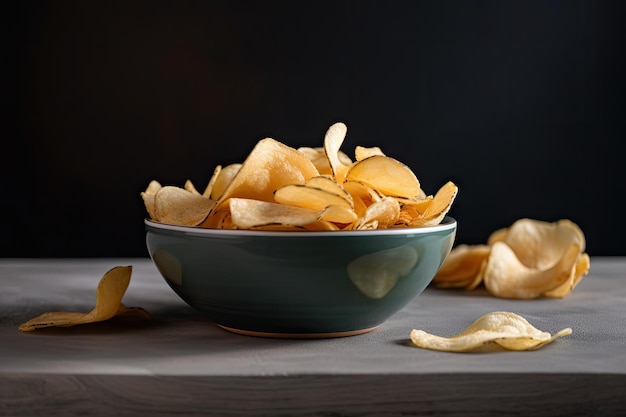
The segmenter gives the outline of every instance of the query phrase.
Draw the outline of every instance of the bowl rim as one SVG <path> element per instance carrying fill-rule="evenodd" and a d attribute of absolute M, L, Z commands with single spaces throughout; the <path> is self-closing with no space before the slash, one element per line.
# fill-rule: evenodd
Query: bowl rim
<path fill-rule="evenodd" d="M 455 229 L 457 225 L 456 219 L 450 216 L 445 216 L 443 220 L 437 225 L 408 228 L 408 227 L 367 230 L 327 231 L 322 230 L 290 231 L 276 231 L 260 230 L 238 229 L 220 229 L 204 228 L 196 226 L 182 226 L 156 222 L 148 218 L 144 218 L 144 224 L 149 228 L 165 230 L 176 232 L 189 233 L 197 235 L 224 236 L 242 236 L 249 237 L 253 236 L 289 237 L 297 237 L 344 236 L 381 236 L 412 235 L 429 234 L 435 232 L 451 230 Z"/>

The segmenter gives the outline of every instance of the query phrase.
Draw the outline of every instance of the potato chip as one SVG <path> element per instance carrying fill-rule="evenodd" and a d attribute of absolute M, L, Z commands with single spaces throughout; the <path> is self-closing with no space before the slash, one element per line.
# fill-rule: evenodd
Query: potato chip
<path fill-rule="evenodd" d="M 186 191 L 190 192 L 197 195 L 200 195 L 199 191 L 197 189 L 191 180 L 186 180 L 186 181 L 183 187 Z"/>
<path fill-rule="evenodd" d="M 287 205 L 271 202 L 267 202 L 253 199 L 231 198 L 228 202 L 233 225 L 237 228 L 245 229 L 254 228 L 272 225 L 291 226 L 303 226 L 315 222 L 320 219 L 320 211 Z"/>
<path fill-rule="evenodd" d="M 210 192 L 210 198 L 216 201 L 220 199 L 225 189 L 228 187 L 232 180 L 241 168 L 242 164 L 238 163 L 234 163 L 228 165 L 222 168 L 220 165 L 219 171 L 212 178 L 213 184 L 208 192 Z M 206 190 L 204 194 L 206 196 L 207 192 Z"/>
<path fill-rule="evenodd" d="M 304 154 L 308 159 L 310 159 L 321 175 L 328 175 L 332 176 L 332 170 L 327 157 L 325 151 L 323 147 L 301 147 L 297 149 L 297 150 Z M 352 164 L 351 158 L 346 154 L 340 150 L 337 152 L 337 156 L 341 164 L 348 166 Z"/>
<path fill-rule="evenodd" d="M 355 227 L 357 229 L 370 229 L 373 222 L 378 226 L 375 228 L 387 228 L 396 223 L 400 212 L 400 205 L 397 200 L 391 197 L 384 197 L 384 198 L 370 205 L 363 216 L 358 222 Z"/>
<path fill-rule="evenodd" d="M 239 198 L 252 199 L 268 202 L 274 201 L 274 192 L 282 186 L 293 184 L 303 184 L 312 177 L 319 175 L 319 173 L 311 161 L 302 153 L 271 138 L 259 140 L 219 198 L 217 206 L 229 199 L 235 197 Z"/>
<path fill-rule="evenodd" d="M 88 313 L 56 311 L 44 313 L 21 324 L 18 329 L 23 332 L 29 332 L 40 328 L 51 327 L 69 327 L 77 325 L 104 321 L 119 315 L 135 314 L 141 317 L 149 318 L 150 314 L 145 310 L 137 307 L 128 308 L 121 303 L 122 298 L 125 293 L 130 281 L 132 270 L 132 266 L 119 266 L 113 268 L 106 272 L 99 282 L 97 287 L 95 308 Z"/>
<path fill-rule="evenodd" d="M 216 182 L 222 170 L 222 166 L 221 165 L 217 165 L 214 169 L 213 173 L 205 189 L 202 194 L 203 196 L 207 198 L 211 198 L 211 195 Z M 212 199 L 216 200 L 218 199 L 214 198 Z"/>
<path fill-rule="evenodd" d="M 432 281 L 435 286 L 442 288 L 448 288 L 459 287 L 467 289 L 474 289 L 470 286 L 474 284 L 483 264 L 487 260 L 492 248 L 488 245 L 471 245 L 461 244 L 454 248 L 447 257 Z"/>
<path fill-rule="evenodd" d="M 426 349 L 449 352 L 463 352 L 501 350 L 523 351 L 536 350 L 552 342 L 558 338 L 572 333 L 572 328 L 566 328 L 553 335 L 535 328 L 524 318 L 514 313 L 499 311 L 485 314 L 474 322 L 462 332 L 449 338 L 434 335 L 421 330 L 411 330 L 410 335 L 411 342 L 414 346 Z"/>
<path fill-rule="evenodd" d="M 354 210 L 350 207 L 343 205 L 329 205 L 322 210 L 318 219 L 334 223 L 338 225 L 345 225 L 354 223 L 358 220 L 358 216 Z"/>
<path fill-rule="evenodd" d="M 331 191 L 307 185 L 291 184 L 282 187 L 275 191 L 274 200 L 278 203 L 317 210 L 321 210 L 330 205 L 344 206 L 348 208 L 353 208 L 352 198 L 347 192 L 341 195 Z"/>
<path fill-rule="evenodd" d="M 151 219 L 155 219 L 154 205 L 155 195 L 156 193 L 162 186 L 158 181 L 152 180 L 144 191 L 140 193 L 141 196 L 144 202 L 145 207 L 148 214 Z"/>
<path fill-rule="evenodd" d="M 509 227 L 498 229 L 489 236 L 486 245 L 460 245 L 452 249 L 433 281 L 433 285 L 440 287 L 458 287 L 472 290 L 482 283 L 490 294 L 497 297 L 523 299 L 546 297 L 564 297 L 571 292 L 590 268 L 590 258 L 584 251 L 586 241 L 582 230 L 570 220 L 563 219 L 553 223 L 530 219 L 519 219 Z"/>
<path fill-rule="evenodd" d="M 348 129 L 344 123 L 339 122 L 330 126 L 325 135 L 324 140 L 324 151 L 330 167 L 331 169 L 331 174 L 336 182 L 340 184 L 344 182 L 346 174 L 350 166 L 345 164 L 340 157 L 340 148 L 345 138 Z"/>
<path fill-rule="evenodd" d="M 537 298 L 567 282 L 571 275 L 575 270 L 580 252 L 580 245 L 573 243 L 557 258 L 558 262 L 550 267 L 544 269 L 530 267 L 522 263 L 512 248 L 503 242 L 496 242 L 491 247 L 491 251 L 486 264 L 482 272 L 482 278 L 487 291 L 493 295 L 504 298 L 530 299 Z"/>
<path fill-rule="evenodd" d="M 450 209 L 455 198 L 458 192 L 458 187 L 453 182 L 449 181 L 440 188 L 431 201 L 425 204 L 424 212 L 410 222 L 408 226 L 413 227 L 429 226 L 439 224 L 447 214 Z"/>
<path fill-rule="evenodd" d="M 413 172 L 405 165 L 390 157 L 379 155 L 374 155 L 356 162 L 350 167 L 345 176 L 346 180 L 360 182 L 370 186 L 386 196 L 410 198 L 421 195 L 422 191 L 419 181 Z"/>
<path fill-rule="evenodd" d="M 380 147 L 370 147 L 356 146 L 355 151 L 355 157 L 356 161 L 360 161 L 367 158 L 371 156 L 377 155 L 382 156 L 386 156 L 382 151 Z"/>
<path fill-rule="evenodd" d="M 175 186 L 164 186 L 154 195 L 154 220 L 164 223 L 188 226 L 196 226 L 202 223 L 207 217 L 215 205 L 215 201 Z"/>

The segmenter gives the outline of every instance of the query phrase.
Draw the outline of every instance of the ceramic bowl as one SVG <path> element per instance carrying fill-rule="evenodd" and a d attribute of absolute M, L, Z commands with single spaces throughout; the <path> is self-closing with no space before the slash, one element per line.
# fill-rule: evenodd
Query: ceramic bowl
<path fill-rule="evenodd" d="M 231 332 L 255 336 L 313 338 L 347 336 L 368 332 L 379 326 L 413 300 L 427 287 L 450 251 L 455 237 L 457 224 L 455 219 L 447 216 L 441 224 L 424 228 L 351 231 L 274 231 L 222 230 L 166 225 L 145 219 L 147 248 L 156 268 L 174 291 L 188 304 L 204 314 L 217 325 Z"/>

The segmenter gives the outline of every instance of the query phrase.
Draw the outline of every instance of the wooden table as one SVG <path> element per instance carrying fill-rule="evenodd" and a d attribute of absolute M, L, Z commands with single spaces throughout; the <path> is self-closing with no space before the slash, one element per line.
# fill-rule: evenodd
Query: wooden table
<path fill-rule="evenodd" d="M 306 340 L 267 339 L 237 335 L 220 329 L 178 299 L 161 278 L 149 259 L 0 259 L 0 416 L 295 416 L 466 416 L 487 415 L 510 416 L 612 416 L 626 413 L 626 257 L 591 259 L 591 271 L 565 299 L 509 300 L 494 298 L 481 291 L 470 293 L 430 288 L 378 329 L 363 335 L 336 339 Z M 552 332 L 571 326 L 573 334 L 532 352 L 446 353 L 419 349 L 408 344 L 410 330 L 416 328 L 444 336 L 456 334 L 484 313 L 503 310 L 520 314 L 541 330 Z M 148 309 L 154 317 L 149 321 L 118 320 L 63 329 L 48 328 L 25 334 L 16 330 L 19 324 L 48 310 L 89 311 L 94 307 L 96 283 L 109 268 L 119 265 L 134 265 L 132 278 L 123 303 Z"/>

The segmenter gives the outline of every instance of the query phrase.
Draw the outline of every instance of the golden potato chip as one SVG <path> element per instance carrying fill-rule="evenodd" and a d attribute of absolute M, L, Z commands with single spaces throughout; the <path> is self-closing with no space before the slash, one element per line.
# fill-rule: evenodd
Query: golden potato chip
<path fill-rule="evenodd" d="M 423 213 L 419 217 L 412 220 L 408 225 L 412 227 L 416 227 L 436 225 L 440 223 L 447 214 L 450 209 L 455 198 L 458 192 L 458 187 L 453 182 L 449 181 L 440 188 L 431 201 L 427 203 Z"/>
<path fill-rule="evenodd" d="M 419 182 L 416 176 L 407 166 L 392 158 L 380 155 L 374 155 L 356 162 L 350 167 L 345 176 L 345 180 L 360 182 L 370 186 L 386 196 L 397 197 L 412 198 L 422 194 L 422 190 Z"/>
<path fill-rule="evenodd" d="M 452 249 L 444 261 L 432 282 L 436 286 L 442 288 L 448 288 L 459 287 L 468 289 L 472 289 L 471 285 L 476 283 L 476 279 L 481 269 L 482 264 L 486 261 L 491 251 L 490 245 L 471 245 L 461 244 Z"/>
<path fill-rule="evenodd" d="M 351 207 L 343 205 L 330 205 L 322 209 L 318 219 L 322 220 L 340 225 L 351 224 L 358 220 L 358 216 L 354 210 Z"/>
<path fill-rule="evenodd" d="M 106 272 L 97 285 L 95 308 L 88 313 L 56 311 L 44 313 L 21 324 L 18 329 L 23 332 L 29 332 L 40 328 L 49 327 L 68 327 L 83 324 L 98 322 L 107 320 L 117 315 L 136 314 L 142 317 L 149 318 L 150 316 L 146 310 L 136 307 L 128 308 L 121 303 L 122 298 L 125 293 L 130 281 L 132 270 L 132 266 L 119 266 L 113 268 Z"/>
<path fill-rule="evenodd" d="M 152 180 L 149 184 L 145 191 L 141 192 L 140 195 L 142 197 L 146 210 L 148 214 L 151 219 L 155 219 L 154 206 L 155 194 L 162 186 L 158 181 Z"/>
<path fill-rule="evenodd" d="M 396 223 L 400 212 L 400 205 L 397 200 L 392 197 L 384 197 L 384 198 L 367 207 L 367 209 L 363 217 L 359 219 L 358 224 L 354 227 L 357 229 L 367 229 L 371 228 L 373 221 L 377 225 L 376 228 L 387 228 Z"/>
<path fill-rule="evenodd" d="M 488 242 L 494 243 L 498 241 L 502 241 L 512 248 L 516 255 L 523 264 L 532 268 L 544 269 L 552 267 L 560 258 L 569 244 L 576 243 L 584 253 L 585 247 L 585 238 L 579 227 L 570 220 L 564 219 L 554 222 L 548 222 L 524 218 L 516 221 L 508 228 L 502 229 L 496 234 L 489 237 Z"/>
<path fill-rule="evenodd" d="M 311 160 L 321 175 L 332 175 L 332 170 L 327 157 L 325 151 L 323 147 L 301 147 L 297 149 L 297 150 L 304 154 L 307 158 Z M 337 154 L 340 163 L 347 166 L 351 165 L 352 161 L 350 157 L 342 151 L 340 149 Z"/>
<path fill-rule="evenodd" d="M 580 247 L 577 243 L 573 243 L 557 258 L 558 262 L 547 268 L 543 269 L 536 267 L 531 267 L 523 264 L 511 247 L 503 242 L 496 242 L 491 247 L 491 251 L 482 272 L 482 278 L 487 291 L 493 295 L 504 298 L 530 299 L 542 296 L 567 282 L 575 271 L 580 253 Z"/>
<path fill-rule="evenodd" d="M 343 188 L 354 198 L 358 197 L 368 206 L 375 202 L 380 201 L 383 196 L 370 186 L 357 181 L 347 181 L 342 184 Z"/>
<path fill-rule="evenodd" d="M 339 122 L 330 126 L 325 135 L 324 140 L 324 151 L 330 167 L 331 169 L 331 174 L 337 183 L 343 183 L 347 172 L 349 168 L 349 165 L 344 164 L 339 155 L 340 153 L 340 148 L 343 143 L 348 129 L 344 123 Z"/>
<path fill-rule="evenodd" d="M 191 180 L 186 180 L 186 181 L 183 187 L 184 189 L 185 190 L 194 194 L 199 195 L 201 194 L 199 192 Z"/>
<path fill-rule="evenodd" d="M 590 258 L 588 254 L 584 253 L 579 256 L 579 257 L 568 279 L 561 285 L 551 290 L 545 292 L 542 295 L 548 297 L 561 298 L 569 294 L 588 271 L 590 267 Z"/>
<path fill-rule="evenodd" d="M 552 342 L 558 338 L 572 333 L 572 328 L 566 328 L 553 335 L 535 328 L 523 317 L 513 313 L 500 311 L 485 314 L 460 333 L 448 338 L 434 335 L 421 330 L 411 330 L 410 335 L 411 342 L 414 346 L 426 349 L 449 352 L 489 351 L 494 349 L 519 351 L 536 350 Z"/>
<path fill-rule="evenodd" d="M 293 184 L 303 184 L 312 177 L 320 175 L 311 161 L 302 153 L 271 138 L 259 140 L 219 198 L 217 206 L 231 198 L 236 198 L 254 199 L 267 202 L 274 202 L 274 192 L 283 186 Z"/>
<path fill-rule="evenodd" d="M 344 206 L 349 208 L 353 208 L 352 197 L 347 193 L 339 194 L 319 188 L 306 185 L 292 184 L 281 187 L 274 193 L 274 200 L 279 203 L 289 205 L 317 210 L 321 210 L 330 205 Z"/>
<path fill-rule="evenodd" d="M 212 175 L 205 189 L 202 194 L 203 196 L 207 198 L 211 198 L 215 200 L 217 200 L 216 198 L 212 198 L 211 195 L 212 194 L 215 183 L 222 169 L 222 165 L 217 165 L 214 170 Z"/>
<path fill-rule="evenodd" d="M 154 220 L 164 223 L 186 226 L 196 226 L 202 223 L 207 217 L 215 205 L 215 201 L 175 186 L 164 186 L 155 194 L 154 201 L 154 211 L 155 215 Z"/>
<path fill-rule="evenodd" d="M 490 293 L 497 296 L 511 298 L 562 297 L 568 294 L 588 271 L 590 264 L 588 256 L 584 251 L 586 242 L 582 230 L 574 223 L 566 218 L 553 223 L 525 218 L 516 221 L 509 227 L 498 230 L 491 234 L 487 242 L 491 242 L 492 254 L 482 273 L 485 286 Z"/>
<path fill-rule="evenodd" d="M 318 188 L 341 196 L 351 202 L 352 198 L 351 194 L 341 185 L 335 182 L 333 178 L 329 176 L 318 176 L 312 178 L 307 181 L 305 185 L 309 187 Z"/>
<path fill-rule="evenodd" d="M 377 155 L 382 156 L 386 156 L 379 147 L 369 147 L 357 146 L 355 149 L 355 159 L 356 161 L 360 161 L 367 158 L 371 156 Z"/>
<path fill-rule="evenodd" d="M 233 225 L 238 228 L 245 229 L 261 227 L 273 225 L 292 226 L 303 226 L 317 221 L 320 217 L 320 211 L 271 202 L 267 202 L 253 199 L 231 198 L 228 202 Z"/>
<path fill-rule="evenodd" d="M 440 287 L 458 287 L 472 290 L 482 283 L 490 294 L 498 297 L 524 299 L 544 297 L 563 297 L 570 293 L 590 268 L 590 257 L 584 252 L 585 238 L 581 229 L 569 220 L 563 219 L 553 223 L 530 219 L 519 219 L 509 227 L 496 230 L 489 237 L 486 245 L 460 245 L 452 249 L 433 281 L 433 285 Z"/>
<path fill-rule="evenodd" d="M 243 164 L 237 163 L 233 163 L 219 169 L 219 172 L 212 177 L 213 184 L 210 190 L 210 198 L 216 201 L 220 199 L 224 191 L 229 185 L 240 169 Z"/>

